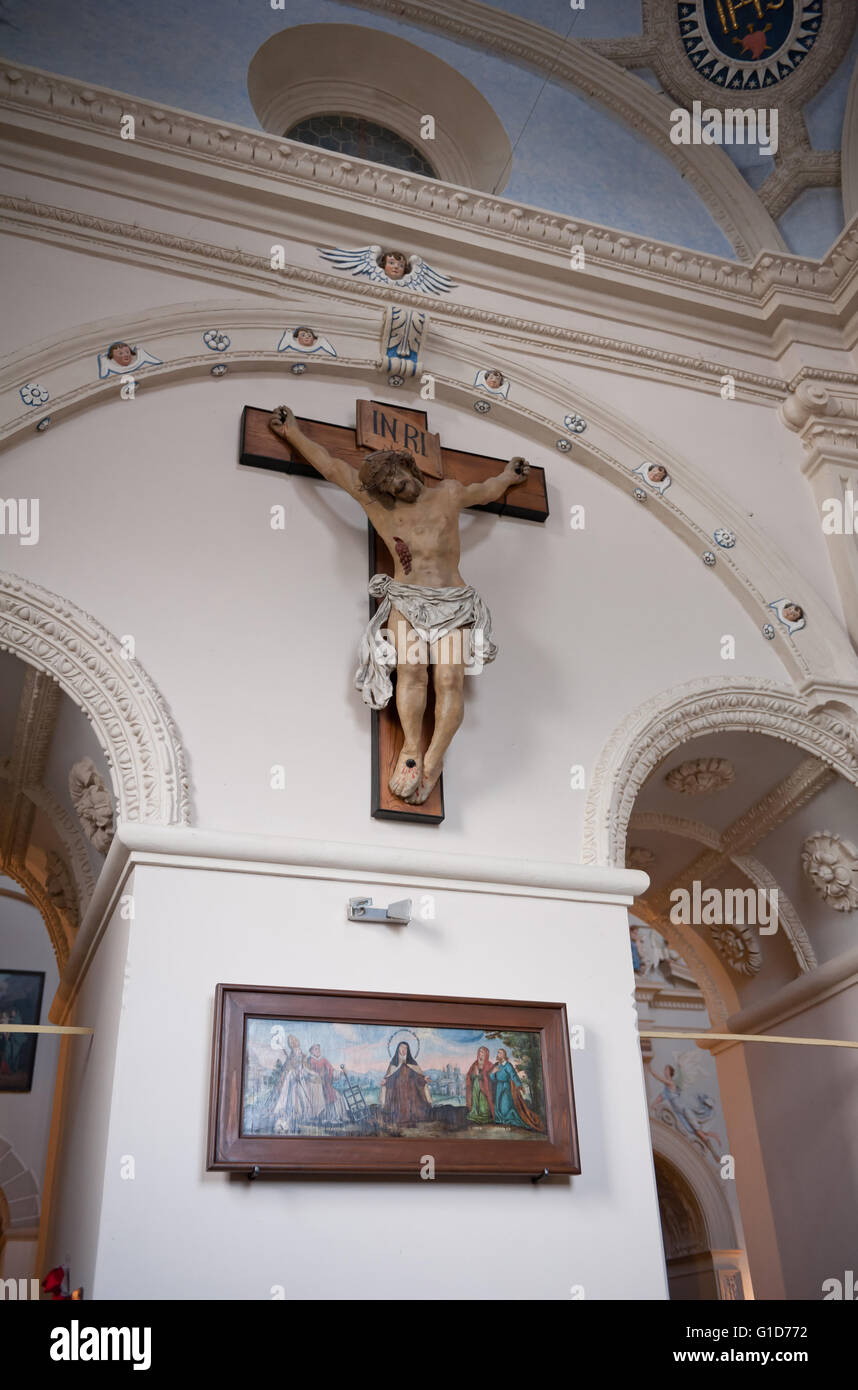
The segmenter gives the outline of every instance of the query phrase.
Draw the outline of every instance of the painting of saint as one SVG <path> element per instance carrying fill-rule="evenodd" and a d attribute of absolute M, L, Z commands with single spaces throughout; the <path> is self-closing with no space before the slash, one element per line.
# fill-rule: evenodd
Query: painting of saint
<path fill-rule="evenodd" d="M 466 1099 L 468 1120 L 476 1124 L 485 1124 L 494 1121 L 494 1104 L 491 1073 L 490 1051 L 486 1045 L 478 1049 L 477 1057 L 469 1069 L 466 1078 Z"/>
<path fill-rule="evenodd" d="M 380 1106 L 384 1120 L 396 1127 L 417 1124 L 430 1118 L 432 1111 L 432 1102 L 426 1077 L 413 1056 L 409 1043 L 400 1040 L 381 1084 Z"/>
<path fill-rule="evenodd" d="M 342 1094 L 333 1086 L 334 1069 L 331 1063 L 321 1055 L 321 1045 L 314 1042 L 306 1059 L 307 1068 L 321 1078 L 324 1104 L 324 1120 L 330 1123 L 341 1123 L 348 1120 L 348 1110 Z"/>
<path fill-rule="evenodd" d="M 272 1107 L 275 1131 L 279 1133 L 296 1133 L 302 1124 L 313 1121 L 325 1108 L 324 1090 L 321 1075 L 307 1067 L 298 1037 L 290 1035 L 288 1039 L 289 1050 L 283 1064 L 280 1085 Z"/>
<path fill-rule="evenodd" d="M 497 1124 L 536 1129 L 541 1128 L 539 1118 L 534 1115 L 525 1102 L 522 1095 L 522 1080 L 515 1067 L 510 1061 L 506 1049 L 498 1048 L 496 1061 L 491 1073 L 495 1080 L 494 1120 Z"/>
<path fill-rule="evenodd" d="M 273 1019 L 269 1017 L 247 1019 L 243 1085 L 243 1133 L 293 1137 L 396 1136 L 524 1140 L 546 1135 L 542 1057 L 539 1032 L 485 1032 L 481 1029 L 426 1026 L 413 1027 L 303 1019 Z M 498 1044 L 494 1062 L 492 1040 Z"/>

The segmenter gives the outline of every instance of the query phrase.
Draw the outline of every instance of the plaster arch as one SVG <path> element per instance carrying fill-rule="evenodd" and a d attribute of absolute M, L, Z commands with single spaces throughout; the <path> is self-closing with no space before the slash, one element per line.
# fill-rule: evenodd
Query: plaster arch
<path fill-rule="evenodd" d="M 737 1248 L 737 1236 L 733 1217 L 723 1192 L 721 1183 L 705 1159 L 672 1128 L 654 1119 L 650 1125 L 653 1153 L 676 1171 L 688 1186 L 699 1204 L 705 1225 L 710 1250 L 731 1250 Z"/>
<path fill-rule="evenodd" d="M 623 865 L 627 830 L 636 798 L 650 773 L 678 746 L 702 735 L 720 731 L 757 732 L 789 742 L 821 759 L 847 780 L 858 786 L 858 731 L 854 720 L 836 710 L 813 705 L 804 695 L 771 681 L 738 676 L 714 681 L 708 678 L 692 681 L 651 699 L 632 712 L 612 734 L 596 763 L 585 808 L 582 862 Z"/>
<path fill-rule="evenodd" d="M 516 398 L 486 403 L 521 436 L 542 446 L 560 449 L 631 496 L 636 480 L 631 474 L 644 460 L 664 464 L 674 483 L 666 494 L 648 499 L 651 512 L 699 555 L 711 549 L 714 528 L 733 529 L 741 544 L 719 553 L 710 572 L 736 595 L 758 629 L 772 617 L 766 605 L 771 596 L 789 592 L 813 614 L 813 622 L 795 636 L 778 631 L 775 649 L 794 685 L 814 708 L 838 699 L 858 713 L 858 657 L 844 628 L 820 594 L 796 573 L 796 566 L 708 477 L 611 406 L 547 370 L 536 370 L 500 353 L 468 329 L 444 321 L 441 311 L 428 326 L 436 398 L 470 410 L 475 402 L 474 367 L 487 355 L 516 382 L 527 405 Z M 191 302 L 154 309 L 131 322 L 114 318 L 78 326 L 60 340 L 46 340 L 20 352 L 3 376 L 3 404 L 18 411 L 0 431 L 0 441 L 7 446 L 32 432 L 37 421 L 33 413 L 21 413 L 14 385 L 23 371 L 52 383 L 51 420 L 90 407 L 105 397 L 112 384 L 95 378 L 93 356 L 118 334 L 156 343 L 163 362 L 145 371 L 146 391 L 210 371 L 213 364 L 249 372 L 283 368 L 283 359 L 276 346 L 289 317 L 297 315 L 338 340 L 339 357 L 313 360 L 312 371 L 369 376 L 373 392 L 388 390 L 388 379 L 380 373 L 383 309 L 345 281 L 323 295 L 301 294 L 260 303 Z M 203 334 L 216 325 L 231 338 L 227 352 L 215 354 L 204 345 Z M 563 421 L 572 409 L 586 417 L 586 432 L 571 435 Z M 403 392 L 402 404 L 423 404 Z M 435 301 L 425 300 L 422 307 L 435 313 Z"/>
<path fill-rule="evenodd" d="M 760 860 L 747 853 L 737 854 L 729 853 L 729 861 L 756 886 L 770 894 L 776 889 L 779 920 L 801 971 L 806 972 L 815 968 L 818 962 L 807 932 L 795 907 L 776 878 Z M 721 836 L 709 826 L 683 817 L 657 812 L 632 812 L 629 823 L 629 830 L 658 830 L 684 838 L 718 852 L 723 852 Z"/>
<path fill-rule="evenodd" d="M 2 873 L 17 882 L 32 904 L 36 907 L 42 918 L 49 936 L 60 974 L 68 960 L 73 940 L 65 928 L 62 918 L 43 884 L 21 861 L 11 861 L 3 864 Z"/>
<path fill-rule="evenodd" d="M 738 1011 L 741 1005 L 734 981 L 722 960 L 708 942 L 679 925 L 671 923 L 669 917 L 663 918 L 643 898 L 636 901 L 632 914 L 643 922 L 657 930 L 686 963 L 703 995 L 711 1030 L 725 1032 L 728 1018 Z"/>
<path fill-rule="evenodd" d="M 152 680 L 136 660 L 124 659 L 119 641 L 95 619 L 68 600 L 27 579 L 0 570 L 0 646 L 55 680 L 90 720 L 108 761 L 118 820 L 165 825 L 190 822 L 190 801 L 185 755 L 173 719 Z M 32 894 L 32 884 L 21 884 Z"/>

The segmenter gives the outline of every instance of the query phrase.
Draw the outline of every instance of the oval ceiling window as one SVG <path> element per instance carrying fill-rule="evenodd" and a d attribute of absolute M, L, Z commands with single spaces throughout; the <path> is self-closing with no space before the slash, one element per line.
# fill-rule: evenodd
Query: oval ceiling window
<path fill-rule="evenodd" d="M 437 177 L 437 172 L 419 150 L 405 138 L 384 126 L 365 118 L 340 114 L 322 114 L 300 120 L 284 133 L 286 138 L 316 146 L 345 155 L 367 160 L 430 177 Z"/>
<path fill-rule="evenodd" d="M 369 26 L 326 22 L 292 26 L 269 37 L 255 53 L 248 68 L 248 95 L 263 131 L 351 158 L 367 160 L 419 177 L 425 177 L 461 187 L 500 193 L 508 181 L 512 165 L 512 146 L 502 121 L 481 92 L 452 66 L 407 40 Z M 433 117 L 431 133 L 424 133 L 428 115 Z"/>

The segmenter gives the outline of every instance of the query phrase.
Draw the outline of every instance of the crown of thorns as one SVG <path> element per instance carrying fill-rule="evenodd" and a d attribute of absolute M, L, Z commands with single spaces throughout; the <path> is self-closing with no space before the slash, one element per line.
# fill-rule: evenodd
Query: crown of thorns
<path fill-rule="evenodd" d="M 379 450 L 366 456 L 359 470 L 358 476 L 363 489 L 376 497 L 386 505 L 393 505 L 393 499 L 390 495 L 390 488 L 397 474 L 404 471 L 422 485 L 423 477 L 413 455 L 408 450 Z"/>

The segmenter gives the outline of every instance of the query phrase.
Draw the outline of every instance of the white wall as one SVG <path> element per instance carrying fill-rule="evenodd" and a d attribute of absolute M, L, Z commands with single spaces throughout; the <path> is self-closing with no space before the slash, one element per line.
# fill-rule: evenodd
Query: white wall
<path fill-rule="evenodd" d="M 165 694 L 188 752 L 196 822 L 206 827 L 402 844 L 433 841 L 426 827 L 375 824 L 370 817 L 370 716 L 352 686 L 360 633 L 367 620 L 366 519 L 356 503 L 330 485 L 237 466 L 240 408 L 290 401 L 301 415 L 353 424 L 357 396 L 395 396 L 360 377 L 352 383 L 264 372 L 249 378 L 204 379 L 157 388 L 142 381 L 134 402 L 110 401 L 20 445 L 3 459 L 5 493 L 42 498 L 40 544 L 16 549 L 9 566 L 66 595 L 120 636 L 134 636 L 137 657 Z M 481 676 L 467 681 L 467 717 L 448 758 L 443 846 L 462 852 L 578 859 L 585 791 L 570 791 L 570 764 L 581 763 L 590 771 L 612 729 L 634 706 L 665 688 L 702 675 L 753 674 L 784 680 L 784 669 L 758 629 L 713 571 L 634 500 L 554 449 L 527 448 L 549 474 L 551 514 L 545 526 L 483 514 L 464 518 L 462 574 L 482 591 L 493 612 L 500 656 Z M 504 458 L 522 450 L 518 435 L 438 402 L 430 418 L 444 441 Z M 736 635 L 737 661 L 725 664 L 720 655 L 723 632 Z M 571 505 L 586 506 L 587 530 L 570 530 Z M 286 791 L 269 789 L 271 765 L 286 767 Z M 286 531 L 271 530 L 270 507 L 286 505 Z"/>
<path fill-rule="evenodd" d="M 0 1092 L 0 1139 L 9 1144 L 20 1163 L 31 1175 L 40 1198 L 47 1154 L 59 1045 L 59 1038 L 41 1035 L 37 1042 L 32 1087 L 27 1093 Z M 58 983 L 58 971 L 49 935 L 38 910 L 31 904 L 0 896 L 0 970 L 44 971 L 45 979 L 40 1023 L 48 1022 L 48 1011 Z M 30 1275 L 34 1273 L 35 1244 L 28 1242 L 26 1250 L 14 1240 L 7 1245 L 3 1259 L 3 1267 L 7 1274 Z M 7 1200 L 24 1194 L 18 1189 L 26 1182 L 22 1177 L 16 1185 L 10 1185 L 6 1192 Z M 15 882 L 2 876 L 0 886 L 19 891 Z M 33 1230 L 38 1226 L 38 1218 L 33 1218 Z"/>
<path fill-rule="evenodd" d="M 659 1223 L 636 1034 L 626 911 L 622 907 L 449 891 L 436 893 L 436 918 L 400 930 L 346 922 L 346 898 L 362 890 L 384 903 L 402 892 L 371 882 L 331 882 L 243 873 L 146 866 L 135 869 L 126 997 L 121 1019 L 93 1297 L 268 1299 L 272 1285 L 283 1284 L 288 1298 L 448 1298 L 567 1299 L 574 1284 L 584 1285 L 587 1298 L 663 1298 L 665 1294 Z M 258 1181 L 204 1172 L 214 987 L 219 982 L 567 1001 L 570 1021 L 586 1028 L 586 1048 L 572 1052 L 583 1173 L 572 1179 L 428 1183 L 420 1180 Z M 67 1198 L 83 1183 L 87 1216 L 64 1229 L 77 1280 L 89 1281 L 92 1258 L 92 1201 L 99 1174 L 78 1144 L 65 1175 Z M 114 986 L 126 927 L 114 918 L 98 956 L 113 961 Z M 104 962 L 88 980 L 79 1018 L 108 984 Z M 134 1158 L 136 1177 L 123 1181 L 119 1164 L 125 1155 Z M 79 1113 L 79 1131 L 90 1132 L 92 1107 Z M 110 1046 L 103 1028 L 94 1048 Z"/>
<path fill-rule="evenodd" d="M 60 1156 L 51 1204 L 49 1236 L 42 1273 L 60 1264 L 68 1268 L 72 1287 L 83 1286 L 86 1299 L 92 1296 L 96 1246 L 99 1236 L 109 1120 L 113 1100 L 116 1051 L 128 941 L 128 925 L 117 908 L 80 992 L 73 1014 L 65 1021 L 95 1028 L 92 1036 L 70 1036 L 63 1043 L 68 1059 L 63 1091 L 64 1103 Z M 107 1238 L 121 1245 L 122 1232 L 116 1229 Z"/>
<path fill-rule="evenodd" d="M 858 1129 L 854 1100 L 858 1091 L 858 1056 L 854 1050 L 760 1043 L 746 1046 L 745 1051 L 769 1199 L 777 1233 L 786 1298 L 815 1301 L 824 1297 L 822 1285 L 827 1278 L 844 1279 L 844 1270 L 855 1269 L 858 1246 Z M 787 1019 L 782 1026 L 765 1030 L 791 1036 L 854 1039 L 858 986 L 853 985 Z"/>

